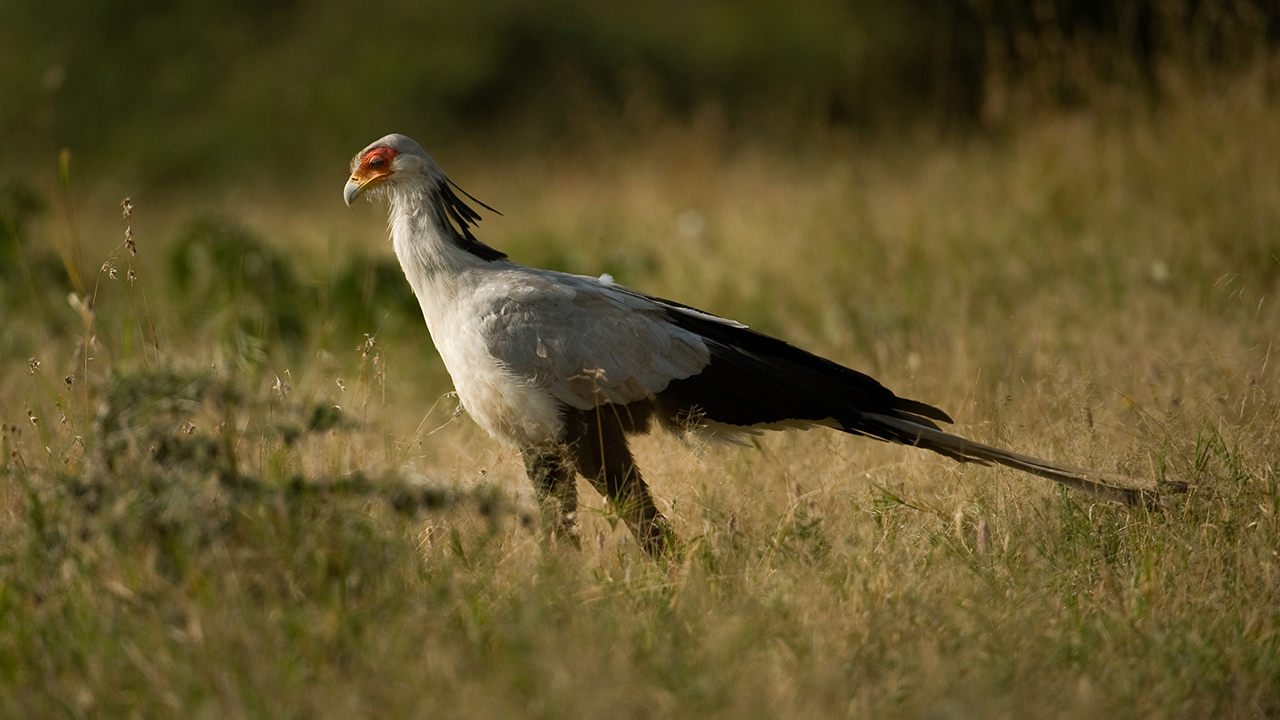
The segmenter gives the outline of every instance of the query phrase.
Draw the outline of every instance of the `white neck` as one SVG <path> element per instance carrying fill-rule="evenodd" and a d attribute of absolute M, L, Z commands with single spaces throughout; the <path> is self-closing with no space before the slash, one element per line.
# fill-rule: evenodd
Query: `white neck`
<path fill-rule="evenodd" d="M 398 187 L 390 195 L 389 227 L 396 254 L 407 279 L 418 298 L 428 325 L 435 331 L 455 304 L 460 292 L 465 292 L 476 280 L 469 271 L 491 266 L 492 262 L 483 259 L 461 247 L 455 240 L 456 231 L 448 226 L 442 210 L 434 201 L 426 188 Z"/>

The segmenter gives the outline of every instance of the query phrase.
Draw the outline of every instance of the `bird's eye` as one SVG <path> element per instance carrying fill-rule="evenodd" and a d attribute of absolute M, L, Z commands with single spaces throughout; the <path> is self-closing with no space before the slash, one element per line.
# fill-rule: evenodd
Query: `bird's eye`
<path fill-rule="evenodd" d="M 371 168 L 378 169 L 382 168 L 386 163 L 385 159 L 380 156 L 374 158 L 370 160 L 369 164 Z"/>

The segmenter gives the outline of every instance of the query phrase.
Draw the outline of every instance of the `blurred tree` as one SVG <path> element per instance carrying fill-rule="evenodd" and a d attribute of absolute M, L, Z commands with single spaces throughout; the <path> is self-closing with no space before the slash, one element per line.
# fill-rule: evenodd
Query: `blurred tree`
<path fill-rule="evenodd" d="M 658 115 L 686 113 L 708 101 L 722 107 L 732 125 L 752 129 L 786 118 L 880 127 L 926 120 L 935 123 L 1006 122 L 1010 88 L 1031 86 L 1030 103 L 1084 102 L 1098 80 L 1154 91 L 1155 65 L 1171 56 L 1217 66 L 1236 66 L 1272 49 L 1280 32 L 1280 7 L 1263 0 L 1031 0 L 908 0 L 886 4 L 867 0 L 800 0 L 782 5 L 764 0 L 661 1 L 604 6 L 594 0 L 425 0 L 374 0 L 356 5 L 336 0 L 290 0 L 268 4 L 243 0 L 47 0 L 0 3 L 0 156 L 6 164 L 71 145 L 89 172 L 105 167 L 155 181 L 182 182 L 237 173 L 247 166 L 293 175 L 299 163 L 330 162 L 370 139 L 395 128 L 437 141 L 464 134 L 515 137 L 538 143 L 564 134 L 584 111 L 622 117 L 641 95 Z"/>

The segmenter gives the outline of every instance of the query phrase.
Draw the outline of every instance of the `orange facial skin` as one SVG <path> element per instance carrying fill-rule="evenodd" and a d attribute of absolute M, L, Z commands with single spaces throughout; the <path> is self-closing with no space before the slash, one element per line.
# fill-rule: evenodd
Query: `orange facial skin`
<path fill-rule="evenodd" d="M 362 188 L 367 188 L 384 180 L 392 174 L 390 167 L 393 159 L 399 154 L 397 150 L 386 147 L 378 147 L 369 150 L 360 158 L 358 166 L 354 169 L 350 179 L 360 184 Z"/>
<path fill-rule="evenodd" d="M 391 170 L 392 162 L 400 152 L 392 148 L 386 147 L 375 147 L 362 154 L 353 163 L 352 173 L 344 189 L 344 199 L 347 205 L 351 206 L 356 199 L 367 190 L 385 181 L 395 173 Z"/>

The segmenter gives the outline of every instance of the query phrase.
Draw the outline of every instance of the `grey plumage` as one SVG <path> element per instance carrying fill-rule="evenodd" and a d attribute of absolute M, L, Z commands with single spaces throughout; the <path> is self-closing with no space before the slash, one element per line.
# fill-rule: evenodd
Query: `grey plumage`
<path fill-rule="evenodd" d="M 628 404 L 661 392 L 674 379 L 684 379 L 701 371 L 709 362 L 709 351 L 699 336 L 665 321 L 659 307 L 648 298 L 605 285 L 593 278 L 556 273 L 496 270 L 493 281 L 484 285 L 497 295 L 485 305 L 479 327 L 489 352 L 516 375 L 529 378 L 560 402 L 585 411 L 605 403 Z"/>

